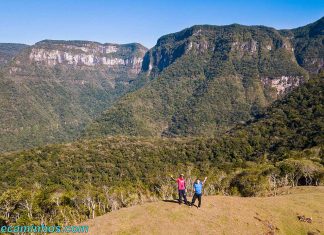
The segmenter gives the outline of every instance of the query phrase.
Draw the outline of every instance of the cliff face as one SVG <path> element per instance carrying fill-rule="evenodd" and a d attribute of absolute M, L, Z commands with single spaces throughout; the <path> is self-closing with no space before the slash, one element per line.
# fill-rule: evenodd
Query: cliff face
<path fill-rule="evenodd" d="M 323 69 L 324 65 L 324 16 L 321 19 L 315 22 L 308 25 L 291 30 L 283 30 L 282 33 L 287 35 L 290 39 L 295 48 L 294 52 L 297 60 L 300 65 L 312 73 L 319 73 Z"/>
<path fill-rule="evenodd" d="M 56 142 L 73 138 L 93 117 L 105 110 L 95 121 L 88 125 L 86 136 L 111 135 L 209 135 L 221 134 L 238 123 L 247 121 L 275 100 L 282 97 L 305 81 L 311 73 L 318 73 L 323 70 L 324 46 L 324 23 L 323 18 L 313 24 L 290 30 L 278 30 L 263 26 L 245 26 L 236 24 L 225 26 L 198 25 L 160 38 L 155 46 L 149 50 L 139 44 L 103 44 L 86 41 L 59 41 L 45 40 L 23 49 L 13 56 L 6 63 L 0 74 L 0 131 L 6 135 L 0 136 L 0 151 L 40 144 Z M 36 138 L 30 138 L 33 134 Z"/>
<path fill-rule="evenodd" d="M 91 136 L 120 134 L 125 135 L 186 135 L 220 135 L 238 123 L 247 121 L 275 100 L 285 95 L 308 79 L 310 73 L 316 73 L 323 69 L 324 48 L 323 19 L 313 24 L 292 30 L 278 30 L 263 26 L 245 26 L 236 24 L 225 26 L 198 25 L 160 38 L 155 46 L 145 54 L 142 67 L 142 72 L 151 82 L 139 90 L 122 98 L 87 127 L 87 135 Z"/>
<path fill-rule="evenodd" d="M 138 44 L 121 45 L 113 44 L 101 44 L 92 42 L 76 43 L 71 43 L 56 41 L 44 41 L 36 44 L 31 50 L 29 56 L 30 61 L 50 66 L 54 66 L 58 64 L 62 64 L 74 66 L 103 66 L 107 68 L 122 66 L 128 66 L 134 73 L 138 73 L 140 68 L 141 68 L 143 55 L 146 51 L 146 48 Z"/>
<path fill-rule="evenodd" d="M 46 40 L 24 49 L 5 65 L 0 74 L 0 100 L 1 104 L 0 115 L 0 151 L 4 151 L 69 140 L 77 136 L 84 124 L 110 106 L 113 102 L 132 88 L 132 81 L 136 80 L 142 66 L 142 59 L 147 49 L 138 43 L 122 45 L 80 41 L 54 41 Z"/>
<path fill-rule="evenodd" d="M 302 69 L 295 55 L 295 42 L 289 34 L 284 34 L 274 29 L 261 26 L 249 27 L 236 24 L 222 27 L 218 26 L 195 26 L 177 33 L 164 36 L 159 39 L 156 46 L 147 52 L 144 58 L 142 70 L 150 76 L 156 76 L 173 63 L 179 58 L 186 56 L 204 57 L 202 62 L 209 66 L 206 75 L 211 76 L 230 75 L 236 75 L 244 77 L 253 77 L 257 76 L 264 86 L 269 86 L 277 90 L 277 94 L 281 94 L 299 85 L 308 75 L 306 71 Z M 317 72 L 324 66 L 320 61 L 324 58 L 315 58 L 318 65 L 315 72 Z M 314 69 L 309 69 L 309 66 L 303 66 L 309 72 L 314 72 Z M 323 49 L 323 45 L 319 48 Z"/>
<path fill-rule="evenodd" d="M 147 49 L 141 45 L 136 43 L 132 44 L 119 45 L 117 44 L 102 44 L 94 42 L 80 41 L 60 41 L 46 40 L 35 44 L 26 50 L 14 60 L 10 67 L 10 74 L 15 74 L 20 71 L 23 71 L 25 67 L 35 66 L 52 68 L 55 67 L 64 67 L 72 69 L 101 70 L 101 71 L 110 70 L 126 70 L 127 74 L 135 76 L 139 73 L 142 66 L 143 57 Z"/>

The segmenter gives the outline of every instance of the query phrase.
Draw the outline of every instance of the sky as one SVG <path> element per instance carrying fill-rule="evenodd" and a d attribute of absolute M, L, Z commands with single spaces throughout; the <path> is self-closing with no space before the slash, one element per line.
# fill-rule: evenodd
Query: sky
<path fill-rule="evenodd" d="M 313 22 L 324 16 L 324 0 L 261 0 L 257 1 L 241 0 L 163 0 L 159 1 L 153 0 L 148 1 L 144 0 L 117 0 L 113 1 L 105 0 L 0 0 L 0 42 L 25 43 L 30 45 L 45 39 L 70 40 L 87 40 L 100 42 L 121 43 L 138 42 L 149 48 L 155 45 L 158 38 L 166 34 L 176 32 L 188 27 L 199 24 L 224 25 L 235 23 L 247 25 L 264 25 L 280 29 L 289 29 L 305 25 Z"/>

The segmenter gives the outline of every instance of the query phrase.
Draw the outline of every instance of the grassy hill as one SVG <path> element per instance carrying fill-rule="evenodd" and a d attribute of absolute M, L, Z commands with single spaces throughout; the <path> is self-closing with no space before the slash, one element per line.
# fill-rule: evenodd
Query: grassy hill
<path fill-rule="evenodd" d="M 89 233 L 94 234 L 199 234 L 237 234 L 241 235 L 246 234 L 283 234 L 287 235 L 318 234 L 324 234 L 324 187 L 301 187 L 293 189 L 286 189 L 281 193 L 286 194 L 274 197 L 263 197 L 247 198 L 223 196 L 209 196 L 203 197 L 203 207 L 199 210 L 195 207 L 190 208 L 184 205 L 180 206 L 176 203 L 159 201 L 131 207 L 112 212 L 88 221 L 82 224 L 89 226 Z M 297 215 L 303 215 L 307 217 L 312 217 L 312 223 L 302 222 L 298 220 Z"/>

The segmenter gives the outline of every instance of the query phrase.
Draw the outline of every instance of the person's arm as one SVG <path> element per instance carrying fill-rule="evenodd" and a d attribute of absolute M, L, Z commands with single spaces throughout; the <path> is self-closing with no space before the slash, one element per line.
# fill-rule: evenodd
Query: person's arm
<path fill-rule="evenodd" d="M 171 175 L 170 178 L 175 181 L 176 181 L 178 180 L 174 179 L 173 175 Z"/>
<path fill-rule="evenodd" d="M 205 177 L 204 182 L 203 180 L 202 184 L 206 184 L 205 183 L 207 179 L 207 177 Z"/>

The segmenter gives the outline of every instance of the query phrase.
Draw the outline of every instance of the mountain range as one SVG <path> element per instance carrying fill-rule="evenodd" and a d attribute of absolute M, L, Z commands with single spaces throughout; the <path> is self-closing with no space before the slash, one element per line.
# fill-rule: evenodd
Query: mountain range
<path fill-rule="evenodd" d="M 263 26 L 245 26 L 236 24 L 225 26 L 199 25 L 161 37 L 153 48 L 149 49 L 136 43 L 122 45 L 84 41 L 63 41 L 45 40 L 32 45 L 0 44 L 0 163 L 0 226 L 29 224 L 66 225 L 76 224 L 117 209 L 156 200 L 165 199 L 169 200 L 176 197 L 175 185 L 169 175 L 184 173 L 188 183 L 187 190 L 191 194 L 194 179 L 209 176 L 204 189 L 204 195 L 276 196 L 280 187 L 302 185 L 322 185 L 324 181 L 324 73 L 323 69 L 324 47 L 324 17 L 311 24 L 291 30 L 278 30 Z M 272 211 L 279 206 L 271 204 Z M 317 204 L 321 195 L 317 194 Z"/>
<path fill-rule="evenodd" d="M 203 136 L 220 135 L 238 123 L 244 122 L 256 115 L 259 111 L 307 80 L 310 74 L 317 73 L 323 68 L 324 48 L 324 17 L 315 23 L 299 28 L 291 30 L 278 30 L 262 26 L 244 26 L 235 24 L 227 26 L 211 26 L 207 25 L 195 26 L 176 33 L 167 35 L 160 38 L 155 46 L 146 53 L 143 61 L 142 76 L 146 77 L 150 82 L 134 92 L 124 96 L 86 128 L 85 136 L 112 135 L 163 136 Z"/>
<path fill-rule="evenodd" d="M 319 20 L 306 26 L 290 30 L 278 30 L 263 26 L 245 26 L 236 24 L 225 26 L 197 25 L 160 38 L 155 46 L 149 50 L 138 43 L 121 45 L 108 43 L 104 44 L 86 41 L 69 41 L 45 40 L 30 46 L 18 44 L 0 44 L 1 69 L 0 74 L 0 107 L 0 151 L 8 151 L 68 141 L 81 137 L 89 138 L 108 135 L 149 136 L 217 136 L 221 135 L 236 125 L 254 118 L 266 107 L 309 79 L 310 74 L 319 73 L 323 67 L 324 48 L 323 41 L 324 17 Z"/>

